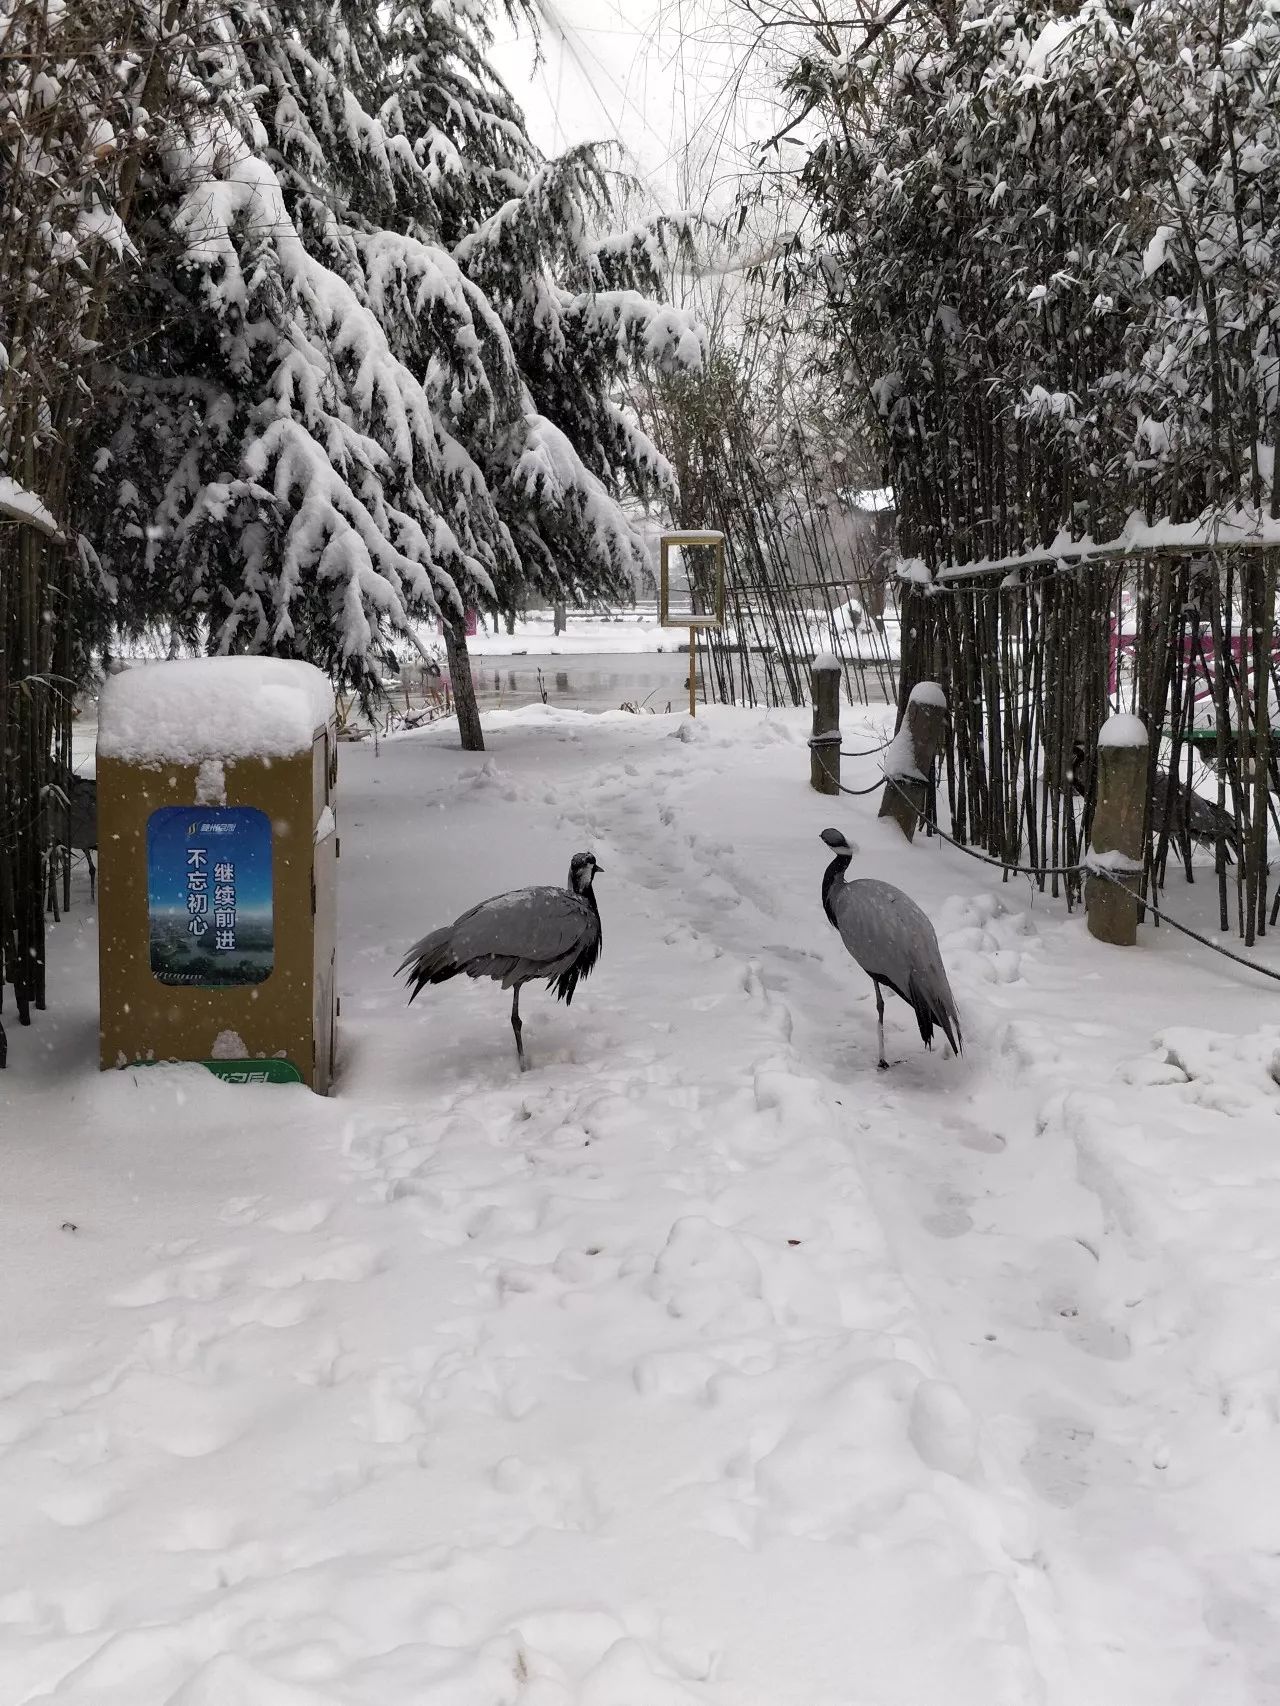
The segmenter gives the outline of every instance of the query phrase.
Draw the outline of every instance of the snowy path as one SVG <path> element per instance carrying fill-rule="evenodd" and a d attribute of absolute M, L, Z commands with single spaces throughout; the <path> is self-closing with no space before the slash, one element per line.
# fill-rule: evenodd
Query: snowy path
<path fill-rule="evenodd" d="M 1277 1051 L 1269 1001 L 1162 943 L 1118 967 L 1056 906 L 932 846 L 904 851 L 863 800 L 832 806 L 809 793 L 799 720 L 726 713 L 681 720 L 536 712 L 497 719 L 489 759 L 461 759 L 441 731 L 343 755 L 343 1079 L 338 1097 L 227 1088 L 192 1072 L 100 1078 L 88 1068 L 92 1007 L 43 1026 L 1 1095 L 6 1316 L 0 1420 L 0 1701 L 85 1706 L 1096 1706 L 1258 1706 L 1280 1699 L 1280 1505 Z M 531 1074 L 517 1075 L 504 998 L 490 986 L 446 985 L 409 1008 L 389 976 L 407 940 L 485 893 L 559 873 L 588 844 L 603 863 L 604 958 L 568 1012 L 534 992 L 524 1005 Z M 967 1026 L 964 1061 L 928 1057 L 891 1004 L 891 1075 L 874 1073 L 874 1004 L 817 905 L 826 822 L 854 827 L 866 870 L 902 882 L 934 912 Z M 92 978 L 93 940 L 81 910 L 60 942 L 62 964 Z"/>

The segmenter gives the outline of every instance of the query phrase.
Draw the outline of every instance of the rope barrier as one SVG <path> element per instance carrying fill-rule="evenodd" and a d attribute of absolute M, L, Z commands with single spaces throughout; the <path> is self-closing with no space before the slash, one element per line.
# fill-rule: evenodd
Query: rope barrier
<path fill-rule="evenodd" d="M 1064 875 L 1084 873 L 1096 876 L 1120 889 L 1140 906 L 1150 911 L 1156 919 L 1214 952 L 1274 981 L 1280 982 L 1280 973 L 1221 945 L 1203 934 L 1179 922 L 1152 900 L 1134 891 L 1113 872 L 1084 864 L 1066 867 L 1033 868 L 1013 865 L 1007 866 L 958 842 L 921 814 L 922 820 L 930 830 L 950 845 L 978 860 L 1023 875 Z M 893 778 L 884 777 L 884 781 L 908 798 Z"/>
<path fill-rule="evenodd" d="M 1200 945 L 1250 971 L 1258 972 L 1259 978 L 1270 978 L 1273 983 L 1280 983 L 1280 971 L 1271 971 L 1271 966 L 1260 966 L 1258 962 L 1225 947 L 1188 925 L 1183 925 L 1150 899 L 1145 899 L 1110 870 L 1098 870 L 1090 865 L 1011 865 L 1000 858 L 969 848 L 935 824 L 924 812 L 920 812 L 920 821 L 929 833 L 984 865 L 990 865 L 1018 877 L 1079 877 L 1080 873 L 1100 877 L 1147 910 L 1157 920 Z M 848 788 L 831 774 L 823 748 L 837 745 L 841 735 L 834 732 L 826 735 L 812 735 L 809 746 L 815 752 L 828 777 L 842 793 L 857 795 L 874 792 L 883 785 L 896 790 L 914 810 L 916 802 L 894 776 L 883 775 L 868 788 Z M 871 754 L 846 754 L 841 748 L 841 757 L 866 756 Z M 883 751 L 881 746 L 873 751 Z"/>
<path fill-rule="evenodd" d="M 1119 888 L 1143 907 L 1151 911 L 1157 919 L 1209 949 L 1261 975 L 1280 982 L 1280 972 L 1272 969 L 1224 947 L 1201 933 L 1177 921 L 1156 905 L 1154 901 L 1133 891 L 1114 874 L 1107 871 L 1099 870 L 1092 873 Z"/>
<path fill-rule="evenodd" d="M 1175 919 L 1152 900 L 1134 891 L 1113 872 L 1083 864 L 1049 867 L 1031 867 L 1007 863 L 962 844 L 921 812 L 920 819 L 929 832 L 971 858 L 1009 873 L 1037 878 L 1049 876 L 1074 876 L 1083 873 L 1096 876 L 1118 888 L 1158 920 L 1206 948 L 1264 977 L 1280 983 L 1280 972 L 1225 947 Z M 870 793 L 882 786 L 893 787 L 914 809 L 915 802 L 897 780 L 886 775 L 866 789 L 848 789 L 838 782 L 827 769 L 828 778 L 845 794 L 862 795 Z M 826 769 L 826 760 L 821 747 L 833 744 L 831 736 L 811 738 L 810 746 L 819 753 L 820 761 Z"/>
<path fill-rule="evenodd" d="M 1076 875 L 1088 868 L 1083 865 L 1040 867 L 1029 867 L 1006 861 L 980 852 L 960 842 L 941 829 L 935 821 L 920 813 L 921 820 L 930 832 L 969 857 L 1012 874 L 1023 875 L 1035 878 L 1049 876 L 1067 876 Z M 885 785 L 892 787 L 914 807 L 914 802 L 897 780 L 886 775 L 882 779 Z"/>
<path fill-rule="evenodd" d="M 823 748 L 837 744 L 840 738 L 838 733 L 811 737 L 808 743 L 812 752 L 816 754 L 829 782 L 833 784 L 842 794 L 858 797 L 868 795 L 878 790 L 886 779 L 882 777 L 868 787 L 859 789 L 850 788 L 841 783 L 832 771 Z"/>
<path fill-rule="evenodd" d="M 855 750 L 839 748 L 840 757 L 857 759 L 873 756 L 889 747 L 895 738 L 891 736 L 871 748 Z M 809 737 L 808 745 L 812 748 L 838 745 L 839 731 L 831 731 L 826 734 Z"/>
<path fill-rule="evenodd" d="M 840 756 L 847 758 L 863 758 L 873 756 L 889 747 L 892 743 L 894 737 L 888 737 L 883 741 L 871 748 L 859 750 L 840 749 Z"/>
<path fill-rule="evenodd" d="M 1113 872 L 1084 864 L 1074 866 L 1037 868 L 1017 866 L 1007 866 L 956 841 L 921 814 L 923 823 L 945 842 L 976 859 L 1022 875 L 1064 875 L 1084 873 L 1096 876 L 1118 888 L 1163 923 L 1200 944 L 1246 968 L 1279 983 L 1280 973 L 1221 945 L 1210 938 L 1175 919 L 1154 901 L 1134 891 Z M 896 787 L 896 781 L 886 777 L 888 785 Z"/>

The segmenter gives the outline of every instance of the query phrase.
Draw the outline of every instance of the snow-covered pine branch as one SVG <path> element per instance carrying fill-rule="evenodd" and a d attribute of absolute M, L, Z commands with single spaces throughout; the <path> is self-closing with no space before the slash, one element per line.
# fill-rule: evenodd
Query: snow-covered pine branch
<path fill-rule="evenodd" d="M 178 618 L 203 623 L 212 645 L 298 650 L 367 681 L 396 635 L 443 604 L 510 602 L 517 588 L 598 592 L 621 584 L 636 546 L 618 499 L 671 482 L 670 468 L 620 404 L 620 388 L 636 364 L 692 367 L 703 357 L 690 319 L 648 299 L 657 236 L 608 240 L 608 177 L 589 149 L 544 162 L 530 144 L 517 108 L 485 62 L 488 8 L 478 0 L 410 0 L 392 10 L 335 9 L 319 0 L 229 0 L 183 72 L 206 106 L 201 123 L 167 137 L 164 174 L 147 179 L 153 214 L 136 319 L 148 328 L 118 363 L 97 471 L 102 572 L 118 589 L 118 611 L 135 621 L 159 590 L 186 587 Z M 181 374 L 227 399 L 214 422 L 195 395 L 183 405 L 170 388 Z M 132 493 L 129 526 L 111 523 L 123 486 Z"/>

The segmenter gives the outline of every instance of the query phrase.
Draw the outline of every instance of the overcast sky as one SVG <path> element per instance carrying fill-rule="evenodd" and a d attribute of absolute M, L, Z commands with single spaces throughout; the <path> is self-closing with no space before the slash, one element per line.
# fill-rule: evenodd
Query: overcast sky
<path fill-rule="evenodd" d="M 704 185 L 712 185 L 719 205 L 732 197 L 732 181 L 750 154 L 751 143 L 772 129 L 775 109 L 762 97 L 763 71 L 753 64 L 745 89 L 738 76 L 744 57 L 744 32 L 732 0 L 539 0 L 543 62 L 535 66 L 531 31 L 514 32 L 504 21 L 497 31 L 496 67 L 525 108 L 534 140 L 549 153 L 579 141 L 616 141 L 625 149 L 626 163 L 666 211 L 701 204 Z M 685 156 L 693 157 L 692 192 Z"/>

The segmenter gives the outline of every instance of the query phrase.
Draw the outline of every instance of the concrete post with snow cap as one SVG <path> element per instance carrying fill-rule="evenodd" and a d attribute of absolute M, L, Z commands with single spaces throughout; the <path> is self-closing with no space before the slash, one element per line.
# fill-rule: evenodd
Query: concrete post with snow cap
<path fill-rule="evenodd" d="M 940 684 L 925 680 L 911 690 L 905 715 L 897 733 L 885 752 L 883 766 L 886 784 L 878 816 L 894 818 L 910 842 L 926 808 L 929 778 L 943 741 L 947 708 L 946 694 Z"/>
<path fill-rule="evenodd" d="M 1109 717 L 1099 733 L 1097 752 L 1097 793 L 1090 846 L 1084 861 L 1088 869 L 1085 898 L 1089 931 L 1096 939 L 1117 945 L 1134 945 L 1137 940 L 1138 901 L 1100 873 L 1112 872 L 1131 889 L 1136 889 L 1143 867 L 1143 841 L 1148 779 L 1149 739 L 1146 727 L 1137 716 L 1122 714 Z"/>
<path fill-rule="evenodd" d="M 811 666 L 812 732 L 810 743 L 812 788 L 820 793 L 834 796 L 840 792 L 840 703 L 841 663 L 833 652 L 824 652 L 815 657 Z"/>

